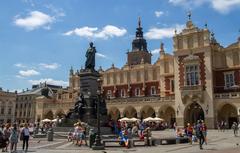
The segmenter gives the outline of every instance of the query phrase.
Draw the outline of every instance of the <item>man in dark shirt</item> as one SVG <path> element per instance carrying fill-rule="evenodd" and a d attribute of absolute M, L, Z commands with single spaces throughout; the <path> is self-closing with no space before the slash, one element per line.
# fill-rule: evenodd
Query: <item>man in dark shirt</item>
<path fill-rule="evenodd" d="M 203 149 L 202 146 L 205 141 L 204 139 L 203 128 L 202 121 L 198 121 L 197 127 L 197 131 L 196 131 L 198 139 L 199 139 L 199 145 L 200 149 Z"/>

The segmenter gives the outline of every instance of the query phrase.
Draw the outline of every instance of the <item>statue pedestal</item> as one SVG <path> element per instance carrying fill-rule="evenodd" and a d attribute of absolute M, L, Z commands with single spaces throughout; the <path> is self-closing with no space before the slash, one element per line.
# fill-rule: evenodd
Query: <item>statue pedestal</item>
<path fill-rule="evenodd" d="M 97 80 L 100 78 L 100 74 L 96 71 L 94 71 L 89 69 L 85 69 L 81 71 L 79 75 L 80 77 L 80 92 L 84 95 L 89 95 L 89 96 L 91 95 L 96 96 L 97 94 L 97 92 L 99 85 Z"/>

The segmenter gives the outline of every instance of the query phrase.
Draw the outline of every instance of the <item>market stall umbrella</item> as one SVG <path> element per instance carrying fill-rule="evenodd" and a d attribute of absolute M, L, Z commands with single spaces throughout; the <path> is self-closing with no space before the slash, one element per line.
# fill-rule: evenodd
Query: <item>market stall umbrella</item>
<path fill-rule="evenodd" d="M 126 117 L 119 119 L 120 122 L 125 122 L 123 121 L 127 122 L 131 120 L 130 119 Z"/>
<path fill-rule="evenodd" d="M 52 122 L 57 122 L 58 119 L 53 119 Z"/>
<path fill-rule="evenodd" d="M 140 119 L 134 118 L 130 118 L 129 120 L 133 122 L 140 121 Z"/>
<path fill-rule="evenodd" d="M 49 122 L 53 121 L 49 119 L 46 119 L 42 120 L 42 122 Z"/>
<path fill-rule="evenodd" d="M 164 121 L 164 119 L 157 117 L 156 117 L 152 119 L 154 120 L 152 121 L 158 121 L 156 122 L 160 121 L 158 122 L 163 121 Z"/>
<path fill-rule="evenodd" d="M 150 117 L 146 118 L 142 121 L 146 122 L 149 121 L 154 121 L 154 118 Z"/>

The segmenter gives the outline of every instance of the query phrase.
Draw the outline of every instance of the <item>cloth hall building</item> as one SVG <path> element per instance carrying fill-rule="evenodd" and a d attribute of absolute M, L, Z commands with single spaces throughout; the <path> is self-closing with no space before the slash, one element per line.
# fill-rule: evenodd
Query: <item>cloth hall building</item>
<path fill-rule="evenodd" d="M 175 32 L 173 39 L 173 55 L 166 53 L 162 43 L 159 52 L 159 57 L 157 61 L 152 64 L 151 59 L 151 54 L 148 50 L 146 40 L 144 39 L 140 19 L 139 21 L 135 39 L 132 42 L 132 50 L 127 53 L 127 62 L 121 69 L 114 66 L 104 71 L 100 71 L 102 75 L 103 83 L 102 87 L 103 93 L 107 98 L 107 104 L 109 115 L 112 119 L 117 119 L 121 117 L 136 117 L 140 119 L 156 116 L 162 118 L 171 125 L 176 122 L 178 126 L 183 126 L 187 123 L 195 123 L 199 120 L 204 120 L 209 128 L 215 128 L 217 122 L 226 121 L 230 127 L 234 121 L 239 121 L 240 109 L 240 62 L 240 39 L 225 48 L 218 43 L 213 34 L 208 29 L 206 25 L 203 29 L 196 27 L 190 17 L 184 29 L 179 33 Z"/>

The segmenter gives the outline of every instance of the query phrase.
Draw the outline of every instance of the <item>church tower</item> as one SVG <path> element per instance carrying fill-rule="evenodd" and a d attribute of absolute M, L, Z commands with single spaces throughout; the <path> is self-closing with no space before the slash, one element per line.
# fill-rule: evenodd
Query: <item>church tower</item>
<path fill-rule="evenodd" d="M 139 17 L 138 21 L 138 25 L 135 38 L 132 42 L 132 51 L 131 51 L 127 53 L 128 59 L 128 65 L 132 65 L 143 64 L 147 63 L 151 64 L 151 54 L 148 50 L 147 47 L 147 43 L 143 36 L 143 33 L 141 25 L 141 20 Z"/>

